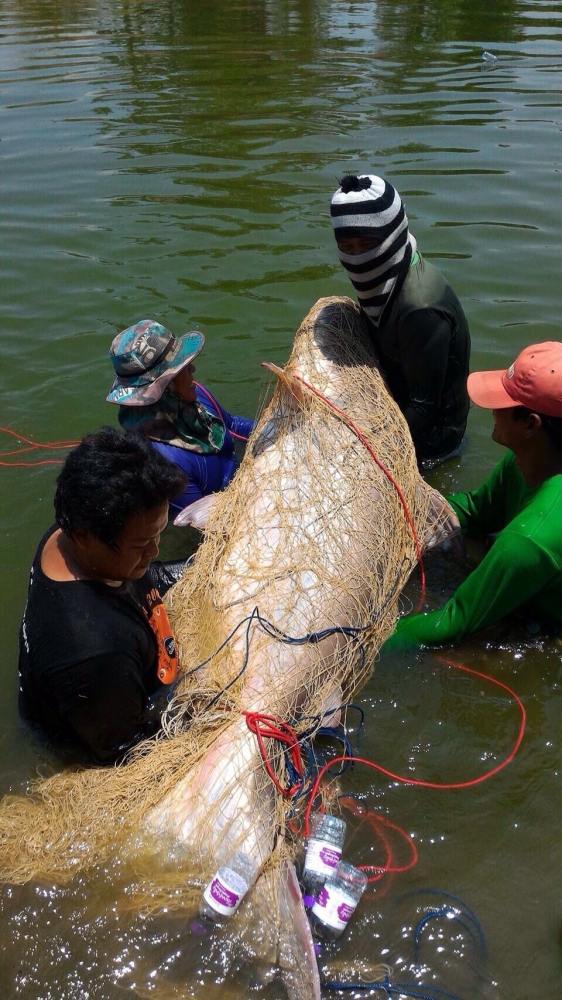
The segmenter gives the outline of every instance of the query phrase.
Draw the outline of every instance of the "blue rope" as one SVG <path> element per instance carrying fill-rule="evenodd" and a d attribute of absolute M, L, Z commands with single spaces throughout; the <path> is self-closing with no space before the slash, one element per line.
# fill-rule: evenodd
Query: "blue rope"
<path fill-rule="evenodd" d="M 341 727 L 328 727 L 312 728 L 299 737 L 302 754 L 306 762 L 305 773 L 302 777 L 298 775 L 290 759 L 289 748 L 284 748 L 286 770 L 288 775 L 290 784 L 294 785 L 300 782 L 302 787 L 293 795 L 293 807 L 288 815 L 293 816 L 296 811 L 294 807 L 298 801 L 307 795 L 319 772 L 326 762 L 326 755 L 319 755 L 313 743 L 313 738 L 319 735 L 335 739 L 343 745 L 343 756 L 354 757 L 353 747 L 345 729 Z M 335 776 L 341 775 L 349 768 L 353 766 L 353 761 L 343 762 Z M 331 710 L 323 715 L 332 715 L 334 710 Z M 322 717 L 315 717 L 319 720 Z"/>
<path fill-rule="evenodd" d="M 454 903 L 460 912 L 458 916 L 464 916 L 474 926 L 470 932 L 477 945 L 482 958 L 487 958 L 487 946 L 485 936 L 477 916 L 458 896 L 439 889 L 429 888 L 410 891 L 402 895 L 399 900 L 406 899 L 421 895 L 427 895 L 441 897 Z M 427 913 L 421 919 L 414 932 L 414 941 L 417 947 L 419 943 L 419 935 L 426 922 Z M 442 915 L 439 912 L 430 910 L 428 914 Z"/>
<path fill-rule="evenodd" d="M 427 911 L 420 919 L 414 930 L 414 951 L 415 961 L 419 962 L 419 955 L 421 935 L 423 928 L 432 920 L 438 918 L 445 917 L 449 919 L 453 918 L 458 923 L 468 932 L 482 956 L 482 946 L 477 933 L 469 923 L 462 919 L 462 914 L 455 909 L 448 905 Z"/>
<path fill-rule="evenodd" d="M 413 938 L 416 964 L 418 959 L 422 933 L 425 927 L 432 920 L 444 917 L 453 918 L 467 931 L 480 953 L 481 957 L 485 959 L 487 950 L 485 938 L 477 916 L 459 897 L 441 890 L 429 888 L 414 891 L 404 894 L 401 899 L 423 894 L 444 897 L 456 905 L 450 903 L 436 906 L 429 910 L 420 918 L 413 931 Z M 461 1000 L 461 998 L 436 986 L 428 986 L 424 984 L 391 982 L 387 975 L 386 979 L 367 983 L 345 983 L 334 981 L 322 983 L 324 989 L 336 991 L 352 991 L 379 990 L 385 992 L 386 996 L 402 995 L 423 1000 Z M 482 978 L 479 972 L 477 978 Z"/>
<path fill-rule="evenodd" d="M 335 981 L 322 982 L 322 988 L 333 991 L 348 991 L 357 990 L 361 991 L 374 990 L 384 991 L 387 996 L 398 995 L 403 995 L 422 1000 L 463 1000 L 458 995 L 452 994 L 437 987 L 430 987 L 413 983 L 392 983 L 386 976 L 384 980 L 370 982 L 346 983 Z"/>

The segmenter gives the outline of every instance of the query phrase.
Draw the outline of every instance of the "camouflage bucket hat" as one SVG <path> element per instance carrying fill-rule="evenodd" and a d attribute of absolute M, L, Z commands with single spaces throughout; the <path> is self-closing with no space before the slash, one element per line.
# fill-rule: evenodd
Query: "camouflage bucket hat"
<path fill-rule="evenodd" d="M 110 402 L 127 406 L 140 406 L 153 404 L 159 400 L 166 387 L 181 370 L 200 353 L 204 344 L 204 335 L 197 331 L 192 331 L 178 338 L 158 322 L 148 319 L 130 326 L 115 337 L 110 347 L 110 356 L 116 375 L 106 399 Z"/>

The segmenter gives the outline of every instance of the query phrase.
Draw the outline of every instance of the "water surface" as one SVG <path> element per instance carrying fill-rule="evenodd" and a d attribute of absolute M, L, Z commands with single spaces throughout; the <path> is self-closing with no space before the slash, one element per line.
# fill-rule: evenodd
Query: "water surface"
<path fill-rule="evenodd" d="M 280 0 L 113 2 L 5 0 L 0 11 L 1 333 L 2 424 L 41 441 L 68 439 L 116 419 L 104 398 L 111 376 L 106 348 L 118 328 L 150 315 L 180 334 L 196 326 L 208 336 L 198 374 L 233 412 L 251 413 L 262 403 L 266 385 L 259 360 L 284 362 L 297 324 L 318 296 L 351 291 L 335 255 L 327 206 L 342 172 L 382 172 L 401 190 L 421 251 L 444 270 L 463 301 L 473 336 L 472 367 L 505 366 L 525 343 L 559 338 L 561 185 L 560 168 L 562 4 L 548 0 L 415 0 Z M 366 901 L 336 959 L 345 973 L 359 955 L 393 963 L 397 979 L 434 984 L 460 997 L 553 998 L 559 995 L 560 855 L 559 839 L 560 651 L 553 642 L 502 640 L 464 643 L 457 658 L 514 685 L 529 713 L 527 736 L 515 763 L 495 780 L 468 792 L 430 792 L 397 785 L 358 771 L 345 784 L 415 836 L 420 863 Z M 144 929 L 114 916 L 99 879 L 67 895 L 34 886 L 7 900 L 0 973 L 7 996 L 116 999 L 132 989 L 141 995 L 191 974 L 193 996 L 208 996 L 219 973 L 210 956 L 191 961 L 183 925 Z M 368 727 L 357 748 L 392 769 L 438 780 L 469 778 L 499 760 L 514 740 L 518 712 L 496 689 L 451 672 L 428 653 L 409 662 L 382 662 L 363 697 Z M 19 788 L 45 759 L 18 720 L 16 705 L 17 627 L 25 595 L 28 565 L 39 534 L 49 525 L 56 464 L 1 468 L 3 654 L 2 787 Z M 500 450 L 489 440 L 490 415 L 472 410 L 464 454 L 433 474 L 432 481 L 442 489 L 470 487 L 497 461 Z M 461 897 L 477 916 L 487 939 L 489 962 L 485 964 L 474 934 L 457 922 L 434 922 L 424 929 L 422 966 L 414 966 L 411 932 L 427 903 L 429 888 Z M 236 994 L 278 998 L 280 986 L 252 986 L 242 976 Z M 370 856 L 369 838 L 364 831 L 356 836 L 357 860 Z M 498 62 L 482 63 L 482 49 L 492 50 Z"/>

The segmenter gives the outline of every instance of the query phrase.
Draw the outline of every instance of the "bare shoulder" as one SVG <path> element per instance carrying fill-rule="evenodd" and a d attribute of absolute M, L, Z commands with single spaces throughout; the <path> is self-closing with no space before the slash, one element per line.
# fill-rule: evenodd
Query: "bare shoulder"
<path fill-rule="evenodd" d="M 76 576 L 70 569 L 59 547 L 59 540 L 62 532 L 58 528 L 48 539 L 43 548 L 41 555 L 41 569 L 45 576 L 52 580 L 60 582 L 76 580 Z"/>

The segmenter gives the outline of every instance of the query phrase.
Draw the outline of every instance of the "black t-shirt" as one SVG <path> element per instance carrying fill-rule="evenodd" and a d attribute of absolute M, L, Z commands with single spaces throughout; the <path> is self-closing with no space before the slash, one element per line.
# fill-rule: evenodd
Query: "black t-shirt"
<path fill-rule="evenodd" d="M 44 545 L 55 529 L 51 528 L 39 544 L 31 570 L 27 602 L 20 632 L 19 681 L 19 701 L 21 714 L 56 742 L 78 746 L 99 762 L 111 762 L 119 758 L 131 745 L 158 729 L 161 709 L 168 689 L 159 678 L 159 674 L 169 681 L 177 665 L 175 642 L 161 598 L 177 577 L 179 562 L 168 568 L 163 563 L 153 562 L 142 579 L 113 587 L 98 581 L 53 581 L 41 570 L 41 558 Z"/>

